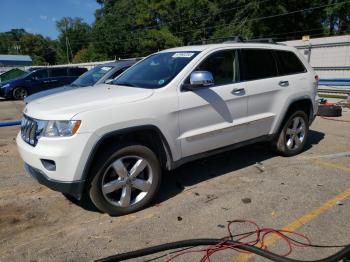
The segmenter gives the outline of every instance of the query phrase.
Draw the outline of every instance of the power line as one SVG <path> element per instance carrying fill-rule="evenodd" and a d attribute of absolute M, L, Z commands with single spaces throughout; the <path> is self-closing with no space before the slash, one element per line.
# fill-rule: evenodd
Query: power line
<path fill-rule="evenodd" d="M 273 15 L 269 16 L 259 17 L 248 19 L 244 22 L 254 21 L 258 21 L 266 19 L 277 18 L 275 17 L 285 16 L 297 13 L 310 11 L 312 10 L 324 8 L 336 5 L 340 5 L 342 4 L 349 3 L 350 1 L 344 1 L 342 2 L 335 3 L 324 5 L 316 6 L 309 8 L 291 11 L 292 12 L 287 12 L 280 14 Z M 87 42 L 92 43 L 110 43 L 114 44 L 123 42 L 125 41 L 121 39 L 99 40 L 93 40 L 92 38 L 83 41 L 75 40 L 70 41 L 70 42 L 75 43 L 83 43 Z M 201 30 L 205 30 L 213 28 L 217 28 L 230 26 L 241 23 L 242 22 L 233 22 L 235 23 L 230 23 L 223 25 L 218 25 L 200 28 L 190 30 L 182 31 L 173 34 L 180 34 Z M 129 39 L 133 40 L 138 41 L 142 39 L 153 39 L 150 37 L 135 37 Z M 14 43 L 21 43 L 21 41 L 11 41 Z M 146 31 L 146 29 L 141 29 L 138 31 Z M 269 1 L 271 0 L 263 0 L 259 2 Z M 285 33 L 283 34 L 288 34 L 293 32 L 287 32 L 289 33 Z M 207 40 L 211 40 L 209 39 L 204 39 Z M 281 34 L 276 34 L 279 35 Z"/>
<path fill-rule="evenodd" d="M 250 19 L 245 22 L 256 21 L 257 21 L 284 16 L 292 14 L 305 12 L 328 7 L 342 4 L 347 3 L 349 3 L 350 1 L 344 1 L 342 2 L 334 3 L 330 4 L 317 6 L 309 8 L 297 10 L 292 11 L 280 14 L 273 15 L 255 18 Z M 185 33 L 192 32 L 205 29 L 205 30 L 213 28 L 224 27 L 231 26 L 239 23 L 236 22 L 234 23 L 230 23 L 222 25 L 216 25 L 203 28 L 194 29 L 190 30 L 183 31 L 178 33 L 178 34 L 181 33 L 181 34 Z"/>
<path fill-rule="evenodd" d="M 134 30 L 132 31 L 134 32 L 143 31 L 141 30 L 158 28 L 161 26 L 165 26 L 178 23 L 182 23 L 188 21 L 195 20 L 199 18 L 205 17 L 209 17 L 208 16 L 206 13 L 205 15 L 201 15 L 185 19 L 182 19 L 173 21 L 159 22 L 161 23 L 153 26 L 149 26 L 142 28 Z M 235 10 L 240 8 L 249 6 L 249 2 L 248 4 L 244 5 L 235 6 L 235 7 L 223 10 L 216 13 L 215 15 L 217 15 Z M 270 1 L 272 0 L 262 0 L 255 3 L 259 4 Z M 197 9 L 197 12 L 200 12 L 204 10 L 208 10 L 210 8 L 204 8 L 198 11 Z M 179 17 L 181 16 L 176 16 Z"/>
<path fill-rule="evenodd" d="M 249 19 L 248 18 L 245 22 L 253 21 L 257 21 L 274 18 L 278 17 L 285 16 L 297 13 L 305 12 L 328 7 L 332 6 L 339 5 L 346 3 L 349 3 L 350 1 L 346 1 L 335 3 L 317 6 L 316 6 L 309 8 L 296 10 L 279 14 L 261 17 L 257 17 Z M 231 23 L 223 25 L 218 25 L 200 28 L 189 30 L 178 32 L 173 34 L 181 34 L 190 32 L 194 32 L 200 30 L 206 30 L 213 28 L 225 27 L 235 25 L 240 23 L 242 22 L 233 22 L 235 23 Z M 114 40 L 107 40 L 103 41 L 103 40 L 98 41 L 94 40 L 89 43 L 117 43 L 125 41 L 116 39 Z M 131 38 L 131 40 L 149 39 L 153 39 L 151 38 L 140 37 L 136 38 Z M 80 43 L 83 41 L 76 41 Z M 143 30 L 141 31 L 145 31 L 147 30 Z"/>

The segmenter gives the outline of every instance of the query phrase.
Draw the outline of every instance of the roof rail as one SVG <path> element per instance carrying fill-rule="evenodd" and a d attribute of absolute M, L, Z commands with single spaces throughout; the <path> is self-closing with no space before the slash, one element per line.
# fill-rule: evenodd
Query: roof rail
<path fill-rule="evenodd" d="M 231 36 L 233 37 L 229 37 L 225 38 L 228 39 L 222 43 L 231 43 L 235 42 L 233 43 L 240 42 L 245 42 L 244 38 L 241 36 Z"/>
<path fill-rule="evenodd" d="M 246 40 L 246 42 L 259 43 L 265 43 L 274 44 L 278 44 L 271 38 L 254 38 L 256 39 L 252 39 Z"/>

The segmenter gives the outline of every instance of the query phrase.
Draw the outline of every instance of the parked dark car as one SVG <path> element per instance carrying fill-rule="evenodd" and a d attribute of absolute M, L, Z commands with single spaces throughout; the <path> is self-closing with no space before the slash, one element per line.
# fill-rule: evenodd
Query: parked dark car
<path fill-rule="evenodd" d="M 42 91 L 58 87 L 72 83 L 75 80 L 81 75 L 87 71 L 87 68 L 71 67 L 57 67 L 55 68 L 37 68 L 28 72 L 22 76 L 14 80 L 6 81 L 0 83 L 0 96 L 6 98 L 10 98 L 20 100 L 24 98 L 29 95 Z"/>
<path fill-rule="evenodd" d="M 77 88 L 83 87 L 92 86 L 103 83 L 107 83 L 115 78 L 131 66 L 141 59 L 126 59 L 124 60 L 120 60 L 104 64 L 97 65 L 82 75 L 73 82 L 71 84 L 57 88 L 44 91 L 31 95 L 25 98 L 24 101 L 26 104 L 34 100 L 45 96 L 62 92 Z"/>

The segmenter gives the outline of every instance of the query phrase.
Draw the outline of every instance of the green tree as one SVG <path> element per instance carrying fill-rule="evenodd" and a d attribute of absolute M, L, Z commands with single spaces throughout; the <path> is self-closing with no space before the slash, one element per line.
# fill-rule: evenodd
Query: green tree
<path fill-rule="evenodd" d="M 326 32 L 330 35 L 336 35 L 350 33 L 350 3 L 336 0 L 330 0 L 329 3 L 333 5 L 326 8 L 323 13 L 323 23 L 325 27 Z"/>
<path fill-rule="evenodd" d="M 24 54 L 32 55 L 33 63 L 37 65 L 42 64 L 55 64 L 56 60 L 56 47 L 55 42 L 48 38 L 43 37 L 42 35 L 32 34 L 26 34 L 21 37 L 20 41 L 21 51 Z"/>
<path fill-rule="evenodd" d="M 153 1 L 122 0 L 117 1 L 99 1 L 103 4 L 100 10 L 96 10 L 96 20 L 93 26 L 93 43 L 97 52 L 105 54 L 110 58 L 121 57 L 143 56 L 161 49 L 167 48 L 179 45 L 182 43 L 181 39 L 173 34 L 169 28 L 162 26 L 157 11 L 152 8 Z"/>
<path fill-rule="evenodd" d="M 74 57 L 72 62 L 75 63 L 81 63 L 85 62 L 98 61 L 107 60 L 107 57 L 101 54 L 98 54 L 94 48 L 92 44 L 91 44 L 86 48 L 84 48 L 78 51 Z"/>
<path fill-rule="evenodd" d="M 91 29 L 90 25 L 86 23 L 80 18 L 65 17 L 56 22 L 56 27 L 60 33 L 58 39 L 58 52 L 59 56 L 58 58 L 59 62 L 63 63 L 70 62 L 77 53 L 80 50 L 88 47 L 91 40 Z"/>
<path fill-rule="evenodd" d="M 55 42 L 50 39 L 39 34 L 33 34 L 29 33 L 22 29 L 13 29 L 8 32 L 0 33 L 0 53 L 5 54 L 19 54 L 28 55 L 32 57 L 33 63 L 35 65 L 54 64 L 56 61 L 56 47 Z"/>

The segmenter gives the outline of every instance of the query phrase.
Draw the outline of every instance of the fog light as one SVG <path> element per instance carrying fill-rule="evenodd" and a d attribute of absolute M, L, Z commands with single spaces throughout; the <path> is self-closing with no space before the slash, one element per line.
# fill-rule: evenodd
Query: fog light
<path fill-rule="evenodd" d="M 47 170 L 52 171 L 56 171 L 56 165 L 54 161 L 53 160 L 41 159 L 41 161 L 43 165 Z"/>

